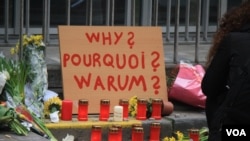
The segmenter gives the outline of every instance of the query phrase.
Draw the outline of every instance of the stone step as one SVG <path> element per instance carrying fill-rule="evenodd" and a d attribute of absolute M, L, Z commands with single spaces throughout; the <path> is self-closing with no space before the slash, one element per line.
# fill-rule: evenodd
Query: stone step
<path fill-rule="evenodd" d="M 45 124 L 56 138 L 59 141 L 60 141 L 68 135 L 72 135 L 75 139 L 74 141 L 90 141 L 91 131 L 92 125 L 100 125 L 102 128 L 102 141 L 107 141 L 108 137 L 108 127 L 111 127 L 113 125 L 122 125 L 122 137 L 123 141 L 131 141 L 132 130 L 132 125 L 137 124 L 143 125 L 144 133 L 144 141 L 148 141 L 150 136 L 150 124 L 153 122 L 159 122 L 161 126 L 160 135 L 161 140 L 165 137 L 171 137 L 175 131 L 181 131 L 182 133 L 187 134 L 188 129 L 199 129 L 206 126 L 206 120 L 204 112 L 202 109 L 199 109 L 178 103 L 174 102 L 175 108 L 179 108 L 176 110 L 174 110 L 172 114 L 168 116 L 164 116 L 159 120 L 150 119 L 144 120 L 138 120 L 131 118 L 127 121 L 118 122 L 112 121 L 98 121 L 98 115 L 89 115 L 88 121 L 77 121 L 77 115 L 73 115 L 72 121 L 63 121 L 61 120 L 57 123 L 52 123 L 48 120 L 45 120 Z M 0 140 L 13 141 L 11 140 L 20 141 L 47 141 L 47 139 L 35 133 L 30 132 L 28 136 L 21 136 L 17 135 L 10 131 L 1 131 L 0 136 Z"/>
<path fill-rule="evenodd" d="M 108 127 L 111 127 L 113 125 L 122 125 L 122 135 L 123 141 L 130 141 L 132 133 L 132 124 L 141 124 L 144 130 L 144 139 L 145 141 L 149 140 L 150 130 L 150 124 L 153 122 L 158 122 L 161 124 L 160 137 L 162 139 L 165 137 L 171 137 L 175 131 L 179 131 L 184 132 L 182 133 L 187 134 L 188 129 L 199 129 L 206 126 L 206 121 L 203 110 L 199 111 L 199 110 L 196 111 L 174 111 L 171 115 L 162 117 L 162 119 L 158 120 L 151 119 L 143 120 L 138 120 L 131 118 L 127 121 L 118 122 L 112 121 L 98 121 L 98 115 L 90 115 L 88 121 L 78 121 L 76 117 L 71 119 L 73 121 L 61 121 L 58 123 L 51 123 L 47 122 L 46 125 L 51 131 L 58 140 L 61 140 L 66 137 L 67 134 L 74 136 L 76 141 L 89 141 L 90 139 L 92 125 L 100 125 L 102 128 L 102 141 L 108 141 Z"/>

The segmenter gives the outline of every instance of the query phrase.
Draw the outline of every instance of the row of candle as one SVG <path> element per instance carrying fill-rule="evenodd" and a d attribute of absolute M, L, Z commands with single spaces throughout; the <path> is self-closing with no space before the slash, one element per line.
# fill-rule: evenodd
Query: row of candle
<path fill-rule="evenodd" d="M 113 125 L 113 126 L 109 128 L 108 135 L 108 141 L 122 141 L 122 126 L 120 125 Z M 150 125 L 149 141 L 160 141 L 160 138 L 161 126 L 160 122 L 152 122 Z M 144 130 L 141 124 L 133 124 L 132 127 L 132 132 L 131 141 L 144 141 Z M 93 125 L 92 128 L 91 133 L 91 137 L 90 141 L 102 141 L 102 127 L 98 125 Z M 200 137 L 199 136 L 199 130 L 197 129 L 190 129 L 189 132 L 189 136 L 190 140 L 195 141 L 199 141 Z"/>
<path fill-rule="evenodd" d="M 114 120 L 116 121 L 120 121 L 128 119 L 129 113 L 129 103 L 127 99 L 120 99 L 119 104 L 120 105 L 115 106 L 114 109 Z M 78 120 L 81 121 L 87 121 L 88 119 L 88 104 L 89 104 L 87 99 L 80 99 L 78 102 Z M 62 102 L 61 119 L 64 120 L 72 120 L 72 116 L 73 102 L 70 100 L 63 100 Z M 100 102 L 100 111 L 99 120 L 102 121 L 106 121 L 109 119 L 110 113 L 110 100 L 106 99 L 101 99 Z M 145 99 L 138 99 L 137 102 L 137 110 L 136 119 L 139 120 L 143 120 L 147 119 L 146 112 L 147 114 L 147 102 L 149 102 Z M 162 103 L 162 99 L 154 98 L 156 99 L 152 99 L 152 113 L 151 118 L 153 118 L 157 120 L 161 119 Z"/>
<path fill-rule="evenodd" d="M 110 127 L 108 133 L 108 141 L 122 141 L 122 127 L 119 125 L 114 125 Z M 132 130 L 131 141 L 144 141 L 144 130 L 141 124 L 135 124 L 133 125 L 132 126 Z M 152 122 L 150 126 L 150 136 L 149 141 L 160 141 L 160 130 L 161 126 L 159 122 Z M 90 141 L 102 141 L 102 127 L 98 125 L 93 125 L 92 128 L 91 133 L 91 137 Z"/>

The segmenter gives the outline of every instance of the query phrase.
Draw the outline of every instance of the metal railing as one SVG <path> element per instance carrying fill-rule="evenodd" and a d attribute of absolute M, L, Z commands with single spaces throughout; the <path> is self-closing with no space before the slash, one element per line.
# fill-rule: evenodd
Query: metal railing
<path fill-rule="evenodd" d="M 194 45 L 195 49 L 194 62 L 199 63 L 199 46 L 204 43 L 211 43 L 211 37 L 217 28 L 218 22 L 213 25 L 209 24 L 210 4 L 212 0 L 149 0 L 124 0 L 125 3 L 124 8 L 124 26 L 161 26 L 164 44 L 174 45 L 173 58 L 173 64 L 178 61 L 178 52 L 179 45 Z M 15 23 L 13 27 L 9 27 L 10 23 L 9 24 L 10 14 L 9 9 L 10 5 L 9 0 L 4 0 L 5 5 L 4 6 L 4 24 L 3 28 L 0 28 L 0 33 L 2 46 L 6 46 L 14 43 L 23 38 L 19 35 L 31 33 L 40 34 L 42 33 L 45 42 L 47 46 L 58 45 L 58 37 L 57 28 L 51 26 L 51 0 L 43 0 L 43 13 L 42 24 L 40 27 L 30 27 L 30 0 L 13 0 L 14 7 L 16 7 L 16 14 L 13 19 Z M 111 26 L 115 25 L 115 4 L 116 0 L 105 0 L 105 21 L 104 26 Z M 94 0 L 85 0 L 86 10 L 85 16 L 86 14 L 85 25 L 94 26 L 93 11 L 93 4 Z M 227 4 L 228 0 L 216 0 L 217 10 L 217 20 L 227 11 Z M 166 2 L 165 8 L 166 12 L 166 21 L 165 25 L 159 25 L 159 7 L 160 3 Z M 66 6 L 65 10 L 66 16 L 66 25 L 71 25 L 71 4 L 72 0 L 66 0 Z M 195 26 L 190 24 L 191 10 L 191 2 L 195 4 L 196 9 L 195 16 L 193 14 Z M 181 7 L 179 5 L 185 3 L 185 16 L 180 15 Z M 136 17 L 137 8 L 140 8 L 140 18 Z M 185 17 L 185 21 L 180 26 L 180 17 Z M 170 23 L 172 18 L 174 18 L 174 23 Z M 18 37 L 12 40 L 11 36 Z M 140 5 L 136 4 L 139 1 Z M 174 10 L 174 13 L 170 13 Z"/>

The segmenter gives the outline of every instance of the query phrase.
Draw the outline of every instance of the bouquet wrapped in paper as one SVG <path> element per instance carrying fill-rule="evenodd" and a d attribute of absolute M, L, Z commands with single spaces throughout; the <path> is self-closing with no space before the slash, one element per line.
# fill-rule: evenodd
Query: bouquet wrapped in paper
<path fill-rule="evenodd" d="M 22 44 L 23 50 L 23 59 L 26 65 L 28 71 L 27 76 L 27 80 L 25 84 L 25 103 L 31 111 L 37 115 L 38 117 L 42 117 L 43 115 L 43 104 L 42 100 L 48 87 L 47 72 L 47 66 L 45 60 L 45 44 L 43 43 L 43 39 L 41 35 L 29 35 L 31 36 L 24 35 L 23 38 L 23 46 Z M 12 48 L 11 53 L 13 54 L 18 53 L 20 49 L 19 48 L 19 42 L 13 50 Z"/>
<path fill-rule="evenodd" d="M 6 58 L 2 55 L 0 55 L 0 72 L 4 73 L 3 79 L 6 79 L 3 91 L 2 90 L 1 96 L 3 96 L 1 100 L 0 111 L 0 122 L 1 126 L 8 126 L 11 130 L 17 134 L 22 135 L 28 135 L 28 132 L 32 130 L 41 135 L 48 138 L 52 141 L 56 141 L 57 140 L 50 131 L 45 125 L 41 119 L 37 117 L 39 116 L 29 109 L 29 105 L 25 105 L 25 100 L 27 96 L 25 92 L 25 85 L 27 81 L 27 76 L 29 73 L 29 68 L 24 60 L 15 60 Z M 37 108 L 42 110 L 42 106 Z"/>
<path fill-rule="evenodd" d="M 203 93 L 201 89 L 201 82 L 205 73 L 205 71 L 202 66 L 198 64 L 197 65 L 193 65 L 190 63 L 186 63 L 188 62 L 181 61 L 179 65 L 173 71 L 172 76 L 170 76 L 171 83 L 169 83 L 169 91 L 168 95 L 169 99 L 172 99 L 192 106 L 201 108 L 205 108 L 205 103 L 206 97 Z"/>

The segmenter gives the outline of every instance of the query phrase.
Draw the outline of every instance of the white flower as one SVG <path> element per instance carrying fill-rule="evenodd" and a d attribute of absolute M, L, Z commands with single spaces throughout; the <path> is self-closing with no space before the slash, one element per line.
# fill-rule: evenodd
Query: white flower
<path fill-rule="evenodd" d="M 9 75 L 8 71 L 3 71 L 2 73 L 4 74 L 5 78 L 5 80 L 9 80 L 10 79 L 10 75 Z"/>
<path fill-rule="evenodd" d="M 6 71 L 2 71 L 4 72 L 0 72 L 0 93 L 2 93 L 2 91 L 6 83 L 6 79 L 7 81 L 10 77 L 9 73 Z"/>

